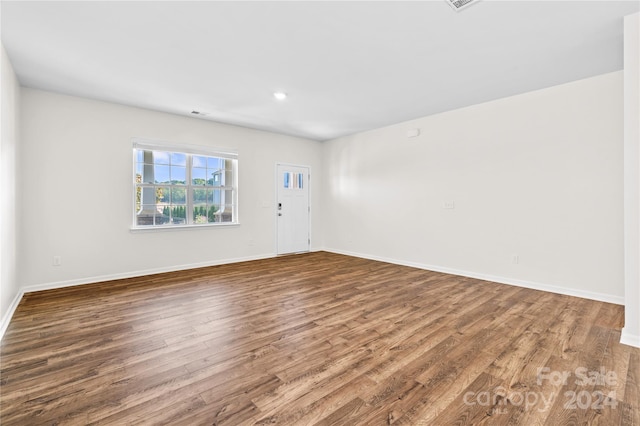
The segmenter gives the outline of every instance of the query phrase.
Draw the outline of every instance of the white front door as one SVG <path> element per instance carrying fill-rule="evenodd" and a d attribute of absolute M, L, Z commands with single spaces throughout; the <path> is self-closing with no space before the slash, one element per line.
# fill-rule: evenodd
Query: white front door
<path fill-rule="evenodd" d="M 309 189 L 309 167 L 277 164 L 277 200 L 276 204 L 277 226 L 277 254 L 282 254 L 304 252 L 309 250 L 310 242 L 309 228 L 310 224 Z"/>

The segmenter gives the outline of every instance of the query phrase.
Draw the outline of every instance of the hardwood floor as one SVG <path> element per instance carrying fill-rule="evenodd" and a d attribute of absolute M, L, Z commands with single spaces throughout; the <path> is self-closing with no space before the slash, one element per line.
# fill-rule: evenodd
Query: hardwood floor
<path fill-rule="evenodd" d="M 640 350 L 619 344 L 624 309 L 620 306 L 321 252 L 25 294 L 1 343 L 0 422 L 4 425 L 69 424 L 156 424 L 411 425 L 486 424 L 495 425 L 573 424 L 640 425 Z"/>

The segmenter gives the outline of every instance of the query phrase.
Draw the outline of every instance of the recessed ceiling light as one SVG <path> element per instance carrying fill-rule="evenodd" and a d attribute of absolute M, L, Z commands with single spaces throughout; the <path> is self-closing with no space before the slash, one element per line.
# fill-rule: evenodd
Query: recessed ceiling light
<path fill-rule="evenodd" d="M 283 100 L 287 98 L 287 93 L 283 92 L 274 92 L 273 95 L 277 100 Z"/>

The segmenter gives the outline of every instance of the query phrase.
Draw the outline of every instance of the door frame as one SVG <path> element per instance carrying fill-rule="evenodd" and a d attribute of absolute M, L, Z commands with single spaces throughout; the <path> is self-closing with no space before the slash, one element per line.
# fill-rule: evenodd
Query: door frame
<path fill-rule="evenodd" d="M 307 184 L 308 192 L 308 202 L 309 208 L 308 212 L 309 226 L 308 235 L 309 243 L 308 252 L 311 252 L 312 230 L 312 214 L 313 210 L 312 205 L 312 187 L 311 180 L 312 170 L 311 165 L 297 164 L 286 162 L 276 162 L 274 168 L 274 187 L 275 191 L 274 198 L 274 208 L 273 212 L 274 228 L 274 252 L 276 256 L 284 256 L 296 253 L 290 253 L 280 254 L 278 251 L 278 196 L 279 191 L 278 170 L 278 166 L 285 166 L 307 168 L 308 170 Z"/>

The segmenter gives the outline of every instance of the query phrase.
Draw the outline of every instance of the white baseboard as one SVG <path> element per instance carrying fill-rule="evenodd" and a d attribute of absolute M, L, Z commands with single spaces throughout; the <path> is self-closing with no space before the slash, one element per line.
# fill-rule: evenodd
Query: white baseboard
<path fill-rule="evenodd" d="M 629 332 L 625 331 L 626 327 L 624 327 L 621 332 L 620 343 L 630 346 L 636 347 L 640 348 L 640 335 L 628 333 Z"/>
<path fill-rule="evenodd" d="M 236 263 L 248 261 L 265 259 L 275 257 L 274 253 L 273 254 L 260 255 L 237 258 L 226 259 L 164 267 L 122 273 L 88 277 L 72 280 L 54 282 L 27 286 L 23 288 L 24 293 L 40 291 L 80 285 L 123 279 L 176 271 L 186 270 L 219 265 Z"/>
<path fill-rule="evenodd" d="M 25 293 L 62 288 L 67 287 L 122 279 L 138 277 L 148 275 L 213 266 L 265 259 L 275 257 L 275 254 L 265 254 L 260 255 L 218 260 L 196 263 L 134 271 L 123 273 L 86 277 L 78 279 L 46 283 L 28 286 L 24 287 L 16 296 L 2 319 L 0 326 L 0 340 L 1 340 L 20 301 Z"/>
<path fill-rule="evenodd" d="M 15 312 L 25 292 L 21 290 L 16 295 L 9 306 L 9 307 L 5 314 L 1 320 L 0 325 L 0 341 L 1 341 Z"/>
<path fill-rule="evenodd" d="M 461 276 L 510 285 L 526 288 L 582 298 L 610 303 L 624 305 L 624 297 L 582 290 L 554 285 L 538 283 L 515 279 L 450 268 L 395 259 L 335 249 L 325 248 L 324 251 L 340 254 L 384 262 L 421 269 Z"/>

